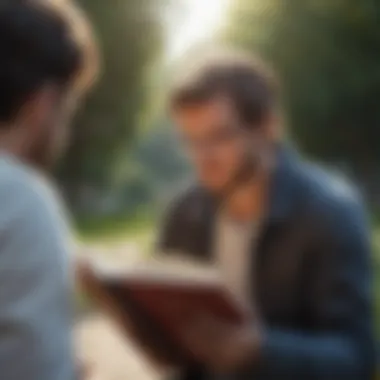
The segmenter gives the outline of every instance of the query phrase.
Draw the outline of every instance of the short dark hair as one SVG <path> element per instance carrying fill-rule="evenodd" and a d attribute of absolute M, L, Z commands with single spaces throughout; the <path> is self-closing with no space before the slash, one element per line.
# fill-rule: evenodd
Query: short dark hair
<path fill-rule="evenodd" d="M 10 0 L 0 3 L 0 123 L 6 123 L 13 119 L 23 105 L 40 87 L 49 82 L 65 87 L 83 86 L 84 81 L 91 82 L 94 78 L 96 70 L 96 50 L 89 27 L 85 19 L 74 9 L 72 4 L 67 1 Z"/>
<path fill-rule="evenodd" d="M 177 110 L 186 106 L 205 102 L 219 95 L 226 96 L 231 99 L 236 109 L 241 122 L 248 126 L 258 126 L 277 105 L 279 94 L 279 86 L 273 71 L 258 58 L 244 52 L 229 50 L 220 50 L 202 56 L 189 67 L 183 68 L 182 74 L 173 85 L 170 100 L 171 110 Z"/>

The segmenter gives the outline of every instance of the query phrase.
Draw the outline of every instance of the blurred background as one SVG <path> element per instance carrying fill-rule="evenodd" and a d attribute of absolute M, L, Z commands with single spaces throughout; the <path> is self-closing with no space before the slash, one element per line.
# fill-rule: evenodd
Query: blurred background
<path fill-rule="evenodd" d="M 372 219 L 376 288 L 380 290 L 380 109 L 377 103 L 380 99 L 380 2 L 372 0 L 82 0 L 76 0 L 87 13 L 94 26 L 103 55 L 101 79 L 77 118 L 73 130 L 73 142 L 56 175 L 74 218 L 76 232 L 81 249 L 87 252 L 98 251 L 126 260 L 135 255 L 146 255 L 151 248 L 160 214 L 171 195 L 192 175 L 165 112 L 165 92 L 176 62 L 193 49 L 212 43 L 232 44 L 261 54 L 277 71 L 282 80 L 289 138 L 297 143 L 304 154 L 343 173 L 357 183 L 365 194 Z M 84 357 L 94 365 L 93 377 L 100 380 L 139 379 L 154 377 L 124 344 L 117 343 L 107 324 L 89 312 L 87 306 L 79 301 L 78 344 Z M 380 291 L 377 295 L 377 320 L 380 329 Z M 104 355 L 111 349 L 115 350 L 114 355 Z"/>

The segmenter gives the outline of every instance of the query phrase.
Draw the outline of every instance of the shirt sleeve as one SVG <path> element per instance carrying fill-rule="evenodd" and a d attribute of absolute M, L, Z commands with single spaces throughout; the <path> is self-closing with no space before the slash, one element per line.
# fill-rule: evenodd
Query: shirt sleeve
<path fill-rule="evenodd" d="M 33 186 L 27 181 L 13 181 L 6 186 L 6 193 L 1 189 L 3 206 L 0 221 L 0 372 L 2 378 L 15 380 L 34 379 L 44 380 L 59 379 L 74 379 L 71 340 L 71 287 L 68 262 L 69 248 L 64 218 L 60 213 L 56 200 L 51 190 L 44 186 Z"/>

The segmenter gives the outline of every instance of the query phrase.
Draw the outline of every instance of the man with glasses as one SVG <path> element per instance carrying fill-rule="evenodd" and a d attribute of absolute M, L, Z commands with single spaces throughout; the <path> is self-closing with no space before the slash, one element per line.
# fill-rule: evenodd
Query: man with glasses
<path fill-rule="evenodd" d="M 370 243 L 366 218 L 357 195 L 347 185 L 299 157 L 295 151 L 285 144 L 278 84 L 273 74 L 260 62 L 247 55 L 234 52 L 223 52 L 204 57 L 187 69 L 174 87 L 171 99 L 171 112 L 198 176 L 198 182 L 175 200 L 169 209 L 160 240 L 160 250 L 168 254 L 178 252 L 213 263 L 218 267 L 231 291 L 252 310 L 251 321 L 244 326 L 234 327 L 212 315 L 199 317 L 189 322 L 185 338 L 200 364 L 196 367 L 182 369 L 180 379 L 219 379 L 240 380 L 245 379 L 340 380 L 368 380 L 373 376 L 374 347 L 371 317 L 371 302 Z"/>

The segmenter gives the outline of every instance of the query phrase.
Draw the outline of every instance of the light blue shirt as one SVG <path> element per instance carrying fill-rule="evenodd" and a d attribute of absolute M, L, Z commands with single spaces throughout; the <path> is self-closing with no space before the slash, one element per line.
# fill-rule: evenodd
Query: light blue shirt
<path fill-rule="evenodd" d="M 71 380 L 75 378 L 72 354 L 71 323 L 71 286 L 69 266 L 69 243 L 65 219 L 57 198 L 54 192 L 45 180 L 35 171 L 13 158 L 0 153 L 0 378 L 6 380 Z"/>

